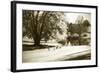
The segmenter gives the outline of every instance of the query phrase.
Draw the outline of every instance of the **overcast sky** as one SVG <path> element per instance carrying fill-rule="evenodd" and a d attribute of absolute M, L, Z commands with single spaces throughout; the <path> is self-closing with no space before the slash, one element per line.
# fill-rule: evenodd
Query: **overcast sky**
<path fill-rule="evenodd" d="M 75 23 L 76 20 L 78 16 L 83 16 L 85 20 L 86 18 L 91 24 L 91 14 L 89 13 L 73 13 L 75 12 L 71 13 L 72 12 L 68 13 L 65 13 L 66 17 L 66 20 L 71 23 Z"/>

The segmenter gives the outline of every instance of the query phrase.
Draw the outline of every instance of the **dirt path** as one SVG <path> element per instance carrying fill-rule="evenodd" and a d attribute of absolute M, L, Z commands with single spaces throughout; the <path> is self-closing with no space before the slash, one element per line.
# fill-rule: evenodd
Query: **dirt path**
<path fill-rule="evenodd" d="M 63 47 L 56 49 L 53 48 L 55 47 L 51 48 L 50 49 L 49 51 L 47 47 L 47 49 L 39 49 L 41 50 L 37 49 L 39 50 L 27 51 L 23 51 L 22 56 L 22 60 L 24 63 L 35 62 L 43 62 L 52 61 L 56 61 L 65 60 L 77 57 L 83 55 L 85 55 L 91 53 L 91 51 L 90 46 L 66 46 L 68 47 L 64 46 Z"/>

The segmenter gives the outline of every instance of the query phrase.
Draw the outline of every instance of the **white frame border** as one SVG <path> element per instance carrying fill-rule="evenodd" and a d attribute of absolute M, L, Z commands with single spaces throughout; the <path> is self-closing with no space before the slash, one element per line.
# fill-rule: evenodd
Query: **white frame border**
<path fill-rule="evenodd" d="M 28 4 L 30 5 L 26 4 L 18 4 L 16 5 L 17 9 L 16 12 L 17 14 L 16 19 L 17 17 L 16 25 L 17 25 L 16 29 L 18 30 L 16 31 L 17 37 L 17 42 L 16 40 L 17 44 L 16 50 L 16 54 L 17 62 L 16 60 L 17 64 L 16 62 L 17 66 L 17 70 L 26 69 L 33 69 L 46 68 L 61 67 L 66 67 L 79 66 L 92 65 L 96 65 L 96 44 L 95 46 L 96 42 L 96 35 L 95 37 L 96 33 L 96 19 L 95 21 L 96 17 L 96 9 L 94 8 L 95 9 L 91 8 L 73 7 L 69 6 L 71 7 L 63 6 L 54 6 L 40 5 L 36 5 L 32 4 L 34 5 Z M 40 10 L 55 11 L 64 11 L 64 13 L 66 9 L 67 11 L 65 12 L 69 11 L 68 12 L 72 11 L 75 12 L 79 11 L 77 12 L 82 12 L 91 13 L 91 26 L 92 24 L 91 29 L 91 47 L 94 49 L 91 49 L 91 53 L 92 59 L 90 60 L 74 61 L 59 62 L 55 62 L 39 63 L 27 63 L 23 64 L 22 61 L 22 40 L 21 42 L 22 38 L 22 31 L 21 33 L 22 29 L 22 9 L 26 9 L 29 10 L 27 9 L 31 10 L 29 9 L 34 10 Z"/>

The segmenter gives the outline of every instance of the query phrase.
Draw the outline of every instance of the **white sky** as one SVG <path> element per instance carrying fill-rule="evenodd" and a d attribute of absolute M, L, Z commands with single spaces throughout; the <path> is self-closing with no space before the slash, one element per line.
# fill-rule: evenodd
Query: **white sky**
<path fill-rule="evenodd" d="M 90 21 L 88 22 L 91 22 L 91 14 L 89 13 L 76 13 L 72 12 L 74 13 L 68 12 L 70 13 L 65 13 L 66 17 L 66 20 L 71 23 L 75 23 L 76 20 L 78 16 L 83 16 L 85 20 L 86 19 Z"/>

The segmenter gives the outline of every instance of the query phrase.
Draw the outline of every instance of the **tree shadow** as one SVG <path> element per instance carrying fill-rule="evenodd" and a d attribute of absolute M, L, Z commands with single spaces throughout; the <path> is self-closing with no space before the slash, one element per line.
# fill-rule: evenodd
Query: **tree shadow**
<path fill-rule="evenodd" d="M 33 45 L 29 45 L 25 44 L 21 46 L 23 46 L 23 51 L 27 51 L 39 49 L 45 49 L 53 47 L 54 47 L 56 46 L 46 45 L 39 45 L 37 46 Z"/>

